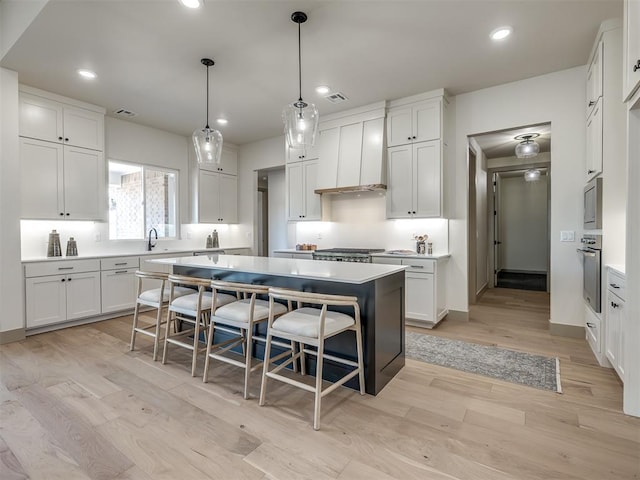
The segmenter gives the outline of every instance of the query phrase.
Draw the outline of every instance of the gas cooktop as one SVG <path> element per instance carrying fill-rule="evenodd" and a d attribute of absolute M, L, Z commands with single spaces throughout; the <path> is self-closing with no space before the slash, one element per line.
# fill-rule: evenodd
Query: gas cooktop
<path fill-rule="evenodd" d="M 316 253 L 332 253 L 353 254 L 366 254 L 379 253 L 385 251 L 384 249 L 371 249 L 349 248 L 332 248 L 328 249 L 324 249 L 316 250 Z"/>

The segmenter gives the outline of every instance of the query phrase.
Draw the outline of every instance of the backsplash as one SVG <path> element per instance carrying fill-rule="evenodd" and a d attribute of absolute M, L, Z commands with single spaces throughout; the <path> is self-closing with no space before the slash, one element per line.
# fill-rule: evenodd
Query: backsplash
<path fill-rule="evenodd" d="M 109 228 L 107 223 L 87 221 L 49 221 L 21 220 L 21 256 L 23 260 L 34 259 L 46 257 L 49 232 L 54 229 L 59 233 L 63 252 L 65 251 L 68 239 L 72 236 L 76 240 L 79 256 L 108 254 L 145 252 L 147 245 L 147 240 L 109 240 Z M 238 225 L 188 224 L 182 224 L 181 229 L 182 239 L 159 239 L 153 251 L 160 252 L 166 249 L 183 248 L 187 250 L 205 248 L 207 235 L 215 229 L 219 232 L 220 247 L 250 247 L 250 241 L 242 236 Z"/>
<path fill-rule="evenodd" d="M 415 251 L 416 243 L 412 236 L 428 234 L 428 242 L 433 242 L 433 254 L 442 254 L 449 253 L 448 244 L 448 219 L 402 219 L 390 220 L 386 219 L 386 199 L 384 195 L 376 192 L 363 192 L 356 194 L 333 195 L 330 202 L 331 212 L 331 222 L 297 222 L 295 243 L 315 244 L 320 248 L 331 248 L 335 247 L 358 248 L 408 249 Z"/>

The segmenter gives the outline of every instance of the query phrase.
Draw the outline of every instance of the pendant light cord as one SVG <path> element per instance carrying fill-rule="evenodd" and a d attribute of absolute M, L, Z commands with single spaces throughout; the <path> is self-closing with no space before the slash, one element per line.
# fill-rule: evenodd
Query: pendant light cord
<path fill-rule="evenodd" d="M 299 102 L 302 102 L 301 89 L 301 24 L 302 23 L 298 22 L 298 47 L 299 53 L 298 51 L 299 71 Z"/>
<path fill-rule="evenodd" d="M 206 68 L 206 127 L 204 128 L 209 129 L 209 124 L 209 65 L 207 65 Z"/>

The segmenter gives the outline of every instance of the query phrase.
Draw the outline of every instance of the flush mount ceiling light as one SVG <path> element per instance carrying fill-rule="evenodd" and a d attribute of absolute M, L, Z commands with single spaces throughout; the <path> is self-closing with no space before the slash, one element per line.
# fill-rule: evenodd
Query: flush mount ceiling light
<path fill-rule="evenodd" d="M 537 156 L 539 152 L 539 144 L 531 139 L 539 137 L 539 133 L 527 133 L 514 137 L 515 140 L 519 140 L 521 142 L 516 146 L 515 153 L 517 158 L 529 158 Z"/>
<path fill-rule="evenodd" d="M 540 178 L 541 174 L 540 170 L 536 169 L 530 169 L 526 171 L 525 170 L 524 177 L 525 181 L 530 182 L 534 181 L 538 181 Z"/>
<path fill-rule="evenodd" d="M 297 101 L 290 104 L 285 107 L 282 114 L 285 127 L 285 134 L 288 146 L 292 148 L 298 148 L 314 145 L 318 128 L 319 118 L 318 110 L 314 104 L 304 102 L 301 93 L 301 29 L 300 25 L 307 21 L 307 15 L 303 12 L 294 12 L 291 16 L 291 20 L 298 25 L 298 55 L 299 77 L 299 97 Z"/>
<path fill-rule="evenodd" d="M 195 9 L 200 7 L 201 5 L 201 1 L 199 0 L 179 0 L 182 5 L 188 8 Z"/>
<path fill-rule="evenodd" d="M 509 36 L 513 31 L 512 27 L 510 26 L 502 26 L 493 30 L 490 34 L 490 38 L 495 41 L 498 41 L 503 40 Z"/>
<path fill-rule="evenodd" d="M 201 63 L 206 66 L 207 75 L 206 76 L 207 85 L 206 92 L 206 125 L 203 129 L 199 129 L 194 132 L 192 136 L 198 163 L 220 163 L 223 140 L 221 133 L 217 130 L 210 128 L 209 123 L 209 67 L 214 66 L 214 61 L 207 58 L 202 58 Z"/>
<path fill-rule="evenodd" d="M 88 79 L 93 79 L 97 78 L 97 74 L 94 72 L 90 70 L 84 69 L 78 69 L 77 72 L 81 77 Z"/>

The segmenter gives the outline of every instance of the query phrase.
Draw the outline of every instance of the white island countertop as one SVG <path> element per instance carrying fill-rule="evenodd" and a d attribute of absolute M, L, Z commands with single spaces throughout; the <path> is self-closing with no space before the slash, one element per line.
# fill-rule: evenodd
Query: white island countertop
<path fill-rule="evenodd" d="M 223 270 L 279 276 L 357 284 L 363 284 L 405 270 L 407 266 L 381 264 L 319 261 L 300 259 L 211 254 L 211 255 L 166 258 L 149 260 L 151 262 L 186 267 Z"/>

